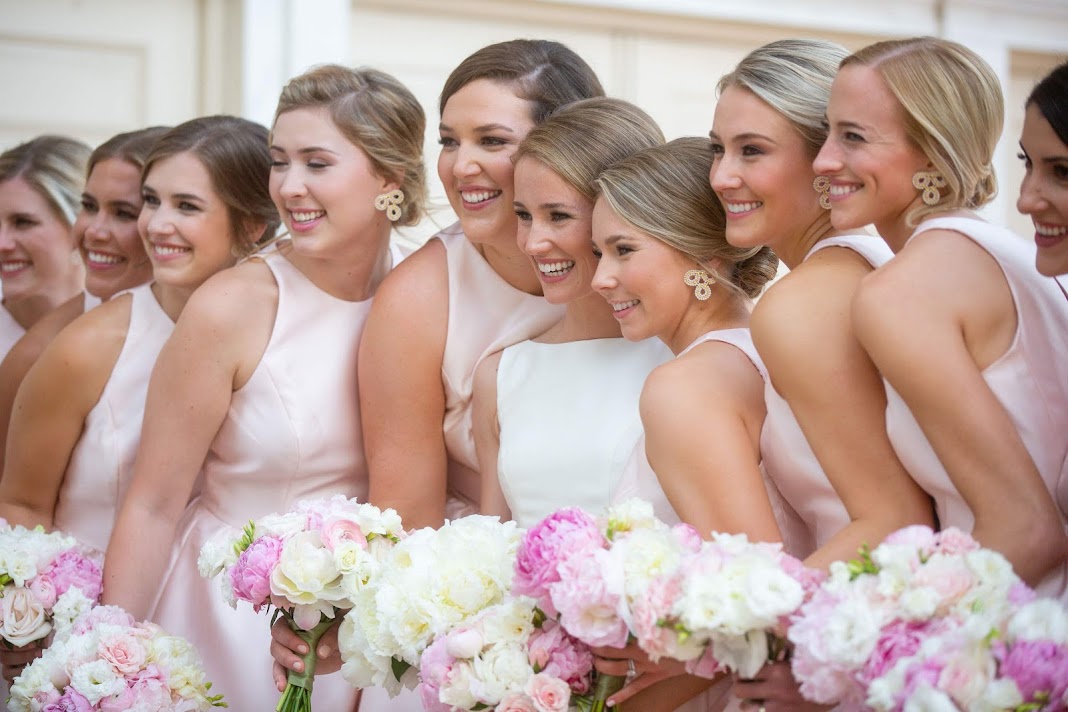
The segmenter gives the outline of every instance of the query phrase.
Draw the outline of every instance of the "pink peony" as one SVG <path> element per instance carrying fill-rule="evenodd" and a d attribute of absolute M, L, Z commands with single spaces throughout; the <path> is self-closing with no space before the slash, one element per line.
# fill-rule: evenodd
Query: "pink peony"
<path fill-rule="evenodd" d="M 76 550 L 68 550 L 61 553 L 42 573 L 51 577 L 58 597 L 72 587 L 76 587 L 88 598 L 94 601 L 98 599 L 102 590 L 102 570 L 100 564 L 93 559 Z"/>
<path fill-rule="evenodd" d="M 546 518 L 527 531 L 519 547 L 515 566 L 514 593 L 537 598 L 542 609 L 551 616 L 555 613 L 548 595 L 549 586 L 560 580 L 558 569 L 561 563 L 582 553 L 603 548 L 604 540 L 594 518 L 579 508 L 573 507 L 559 510 Z"/>
<path fill-rule="evenodd" d="M 531 699 L 537 712 L 566 712 L 570 701 L 570 690 L 565 682 L 542 672 L 534 675 L 529 679 L 524 687 L 524 691 Z"/>
<path fill-rule="evenodd" d="M 36 708 L 40 709 L 56 702 L 60 699 L 61 695 L 56 689 L 53 688 L 48 690 L 41 690 L 34 694 L 33 699 Z"/>
<path fill-rule="evenodd" d="M 593 657 L 588 647 L 568 635 L 556 621 L 546 620 L 542 627 L 534 632 L 528 643 L 528 659 L 537 672 L 542 672 L 564 680 L 574 693 L 583 694 L 589 690 L 591 674 L 593 669 Z"/>
<path fill-rule="evenodd" d="M 130 675 L 139 671 L 144 667 L 147 657 L 147 652 L 142 642 L 135 637 L 123 632 L 102 634 L 99 641 L 97 650 L 102 659 L 108 662 L 115 671 L 123 676 Z"/>
<path fill-rule="evenodd" d="M 44 609 L 51 610 L 55 604 L 58 596 L 56 590 L 55 585 L 50 575 L 41 574 L 36 576 L 27 583 L 27 587 L 36 597 Z"/>
<path fill-rule="evenodd" d="M 685 551 L 692 553 L 697 553 L 702 548 L 703 541 L 698 531 L 691 525 L 685 523 L 681 523 L 672 527 L 672 532 L 676 539 Z"/>
<path fill-rule="evenodd" d="M 928 622 L 903 621 L 897 620 L 885 627 L 872 653 L 860 673 L 861 682 L 866 685 L 889 672 L 900 659 L 914 655 L 918 651 L 924 640 L 936 632 L 938 626 Z"/>
<path fill-rule="evenodd" d="M 921 525 L 912 525 L 893 532 L 884 539 L 883 544 L 894 545 L 905 545 L 914 546 L 920 549 L 928 549 L 934 546 L 936 542 L 936 533 L 929 527 Z"/>
<path fill-rule="evenodd" d="M 449 675 L 456 660 L 448 651 L 448 642 L 446 636 L 440 636 L 429 646 L 421 654 L 419 669 L 422 682 L 419 687 L 419 693 L 425 710 L 448 712 L 450 708 L 439 701 L 439 691 L 448 681 Z"/>
<path fill-rule="evenodd" d="M 72 687 L 68 687 L 60 699 L 42 708 L 42 712 L 93 712 L 93 706 L 84 696 L 79 693 Z"/>
<path fill-rule="evenodd" d="M 325 522 L 321 531 L 321 538 L 328 549 L 332 551 L 343 541 L 350 541 L 359 545 L 361 549 L 367 550 L 368 546 L 367 538 L 357 523 L 349 519 L 339 518 L 334 518 Z"/>
<path fill-rule="evenodd" d="M 126 628 L 136 626 L 136 621 L 130 614 L 120 607 L 111 605 L 101 605 L 92 608 L 89 612 L 78 618 L 73 627 L 73 635 L 80 635 L 92 631 L 100 624 L 114 625 Z"/>
<path fill-rule="evenodd" d="M 678 633 L 672 628 L 659 624 L 671 618 L 673 607 L 681 594 L 683 573 L 677 572 L 671 575 L 658 577 L 650 582 L 643 595 L 637 598 L 632 605 L 632 613 L 634 620 L 634 633 L 641 648 L 656 662 L 662 657 L 672 657 L 678 646 Z"/>
<path fill-rule="evenodd" d="M 271 593 L 270 578 L 281 556 L 283 543 L 278 536 L 264 536 L 255 540 L 241 555 L 230 571 L 230 579 L 235 598 L 252 603 L 256 613 L 268 601 Z"/>
<path fill-rule="evenodd" d="M 999 669 L 999 677 L 1007 677 L 1014 680 L 1026 703 L 1037 701 L 1041 694 L 1046 700 L 1055 701 L 1063 698 L 1068 692 L 1068 650 L 1050 641 L 1019 641 L 1006 650 L 1004 645 L 997 646 L 995 650 L 1000 662 Z"/>
<path fill-rule="evenodd" d="M 1007 594 L 1008 601 L 1015 607 L 1020 607 L 1035 600 L 1037 596 L 1034 590 L 1021 581 L 1014 584 L 1009 590 Z"/>
<path fill-rule="evenodd" d="M 505 695 L 495 709 L 495 712 L 538 712 L 532 699 L 524 693 L 512 692 Z"/>
<path fill-rule="evenodd" d="M 560 623 L 572 636 L 591 646 L 601 646 L 622 647 L 626 645 L 629 633 L 627 625 L 617 613 L 621 597 L 607 589 L 605 572 L 601 568 L 606 564 L 603 550 L 598 549 L 589 554 L 573 556 L 559 565 L 560 580 L 550 586 L 551 603 L 559 613 Z"/>
<path fill-rule="evenodd" d="M 955 556 L 981 549 L 979 544 L 974 538 L 955 527 L 949 527 L 939 532 L 936 536 L 936 540 L 933 547 L 929 553 L 939 553 L 950 556 Z"/>

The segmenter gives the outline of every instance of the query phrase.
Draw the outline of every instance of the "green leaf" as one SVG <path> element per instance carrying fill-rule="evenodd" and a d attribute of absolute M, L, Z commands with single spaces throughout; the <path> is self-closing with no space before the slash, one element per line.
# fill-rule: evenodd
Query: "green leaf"
<path fill-rule="evenodd" d="M 400 681 L 404 675 L 412 666 L 411 664 L 401 659 L 395 657 L 391 659 L 391 669 L 396 680 Z"/>

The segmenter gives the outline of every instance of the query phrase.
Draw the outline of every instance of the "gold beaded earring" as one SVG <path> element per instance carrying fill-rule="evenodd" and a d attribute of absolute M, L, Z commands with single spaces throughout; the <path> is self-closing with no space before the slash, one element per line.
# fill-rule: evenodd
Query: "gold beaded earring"
<path fill-rule="evenodd" d="M 813 188 L 819 195 L 819 203 L 821 207 L 826 210 L 830 209 L 829 191 L 831 183 L 829 178 L 825 176 L 817 176 L 813 182 Z"/>
<path fill-rule="evenodd" d="M 704 301 L 710 298 L 711 294 L 711 287 L 716 281 L 703 269 L 693 269 L 686 272 L 684 276 L 684 283 L 689 286 L 694 287 L 694 295 L 697 300 Z"/>
<path fill-rule="evenodd" d="M 915 188 L 922 191 L 922 199 L 925 204 L 931 206 L 937 205 L 942 197 L 939 189 L 945 187 L 947 183 L 944 177 L 936 170 L 931 171 L 917 171 L 912 178 L 912 183 Z"/>
<path fill-rule="evenodd" d="M 385 211 L 387 217 L 391 222 L 395 222 L 401 217 L 402 213 L 400 206 L 404 199 L 404 194 L 402 190 L 398 189 L 392 191 L 380 194 L 375 198 L 374 205 L 377 210 Z"/>

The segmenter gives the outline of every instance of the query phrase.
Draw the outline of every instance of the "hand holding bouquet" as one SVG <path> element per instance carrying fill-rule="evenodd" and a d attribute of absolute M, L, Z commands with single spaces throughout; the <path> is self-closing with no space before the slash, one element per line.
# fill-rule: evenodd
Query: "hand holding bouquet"
<path fill-rule="evenodd" d="M 201 574 L 207 578 L 218 577 L 224 598 L 234 607 L 239 599 L 250 603 L 256 611 L 272 606 L 309 645 L 303 673 L 288 672 L 288 684 L 276 710 L 280 712 L 310 712 L 310 699 L 316 661 L 314 652 L 320 637 L 333 623 L 338 613 L 350 608 L 362 589 L 372 581 L 395 543 L 404 536 L 400 518 L 393 509 L 383 510 L 339 496 L 299 502 L 293 511 L 283 514 L 272 514 L 250 523 L 241 534 L 228 532 L 204 546 L 198 562 Z"/>
<path fill-rule="evenodd" d="M 138 624 L 122 609 L 111 606 L 99 606 L 77 618 L 70 629 L 57 636 L 53 644 L 17 678 L 11 689 L 8 709 L 17 712 L 62 712 L 67 710 L 117 712 L 134 709 L 143 712 L 205 712 L 213 707 L 226 707 L 221 697 L 209 695 L 211 683 L 207 682 L 195 651 L 185 640 L 167 634 L 151 623 Z"/>

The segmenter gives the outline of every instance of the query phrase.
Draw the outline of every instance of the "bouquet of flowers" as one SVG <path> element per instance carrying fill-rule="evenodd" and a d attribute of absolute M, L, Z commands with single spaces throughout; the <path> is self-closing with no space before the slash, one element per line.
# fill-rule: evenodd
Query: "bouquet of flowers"
<path fill-rule="evenodd" d="M 791 664 L 804 696 L 813 701 L 856 709 L 875 703 L 868 696 L 874 691 L 882 709 L 892 709 L 889 699 L 911 695 L 921 679 L 936 689 L 958 673 L 935 674 L 936 665 L 930 664 L 919 677 L 905 675 L 912 683 L 899 690 L 892 682 L 875 683 L 896 669 L 903 674 L 909 669 L 904 661 L 920 654 L 945 661 L 954 655 L 981 656 L 987 673 L 969 678 L 974 685 L 995 678 L 996 664 L 993 643 L 1020 602 L 1033 596 L 1000 554 L 980 547 L 974 539 L 953 527 L 937 533 L 926 527 L 911 526 L 894 533 L 873 551 L 862 549 L 860 560 L 832 564 L 829 578 L 795 616 L 788 637 L 797 646 Z M 955 664 L 946 669 L 964 671 Z"/>
<path fill-rule="evenodd" d="M 634 602 L 637 641 L 654 661 L 662 657 L 686 661 L 688 672 L 709 678 L 724 669 L 734 671 L 744 677 L 752 677 L 769 660 L 779 659 L 785 650 L 789 618 L 816 589 L 822 578 L 819 572 L 805 567 L 800 561 L 784 553 L 778 543 L 749 542 L 745 534 L 733 535 L 713 532 L 712 538 L 681 559 L 676 567 L 651 582 L 643 596 Z"/>
<path fill-rule="evenodd" d="M 195 651 L 184 639 L 169 635 L 151 623 L 139 624 L 121 608 L 100 605 L 75 620 L 70 630 L 58 636 L 42 656 L 26 667 L 11 687 L 8 709 L 17 712 L 62 712 L 67 710 L 116 712 L 134 709 L 143 712 L 202 712 L 215 707 L 226 707 L 221 695 L 209 696 L 211 683 L 206 681 Z"/>
<path fill-rule="evenodd" d="M 292 512 L 270 515 L 249 523 L 241 533 L 225 532 L 202 548 L 198 562 L 200 573 L 207 578 L 218 577 L 223 596 L 234 608 L 238 600 L 248 601 L 257 612 L 271 605 L 308 644 L 303 673 L 289 672 L 287 687 L 277 708 L 278 712 L 311 712 L 310 699 L 316 663 L 315 651 L 322 634 L 332 625 L 338 613 L 348 609 L 378 573 L 394 545 L 404 537 L 401 520 L 395 510 L 380 508 L 338 495 L 330 498 L 300 501 Z"/>
<path fill-rule="evenodd" d="M 342 674 L 355 687 L 382 686 L 394 697 L 404 687 L 414 690 L 418 682 L 418 667 L 424 651 L 434 639 L 463 624 L 488 607 L 501 603 L 510 589 L 519 534 L 514 522 L 501 523 L 496 517 L 473 515 L 449 522 L 439 529 L 425 528 L 411 533 L 388 552 L 375 577 L 358 591 L 339 631 L 339 650 L 343 661 Z"/>
<path fill-rule="evenodd" d="M 598 520 L 578 508 L 564 508 L 552 514 L 526 532 L 517 558 L 514 593 L 533 597 L 542 611 L 557 621 L 567 633 L 589 646 L 624 647 L 633 636 L 640 637 L 638 612 L 652 582 L 665 573 L 675 570 L 684 557 L 700 548 L 700 537 L 692 527 L 681 525 L 672 528 L 656 518 L 649 503 L 634 498 L 612 507 Z M 617 676 L 600 675 L 591 705 L 592 710 L 603 710 L 605 699 L 623 686 L 625 679 Z"/>
<path fill-rule="evenodd" d="M 573 694 L 584 694 L 589 690 L 594 661 L 588 647 L 571 638 L 554 622 L 545 618 L 529 597 L 514 597 L 485 609 L 469 620 L 437 638 L 422 654 L 420 664 L 420 693 L 424 709 L 433 712 L 448 712 L 452 710 L 493 710 L 515 712 L 561 712 L 568 709 Z"/>
<path fill-rule="evenodd" d="M 0 640 L 9 647 L 20 647 L 45 638 L 57 627 L 69 626 L 72 620 L 98 600 L 102 589 L 102 556 L 78 543 L 76 539 L 57 531 L 48 533 L 40 526 L 30 530 L 20 526 L 6 526 L 0 527 Z"/>

